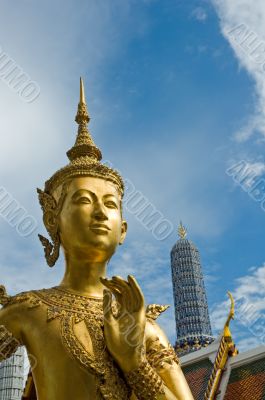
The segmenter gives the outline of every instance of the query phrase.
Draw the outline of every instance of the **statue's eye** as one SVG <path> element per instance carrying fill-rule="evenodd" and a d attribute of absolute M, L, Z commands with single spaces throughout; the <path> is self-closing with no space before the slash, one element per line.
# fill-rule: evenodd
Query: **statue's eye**
<path fill-rule="evenodd" d="M 104 203 L 106 207 L 111 208 L 116 208 L 117 209 L 118 208 L 117 204 L 113 201 L 108 201 Z"/>
<path fill-rule="evenodd" d="M 91 200 L 87 197 L 81 197 L 78 199 L 78 203 L 82 203 L 91 204 Z"/>

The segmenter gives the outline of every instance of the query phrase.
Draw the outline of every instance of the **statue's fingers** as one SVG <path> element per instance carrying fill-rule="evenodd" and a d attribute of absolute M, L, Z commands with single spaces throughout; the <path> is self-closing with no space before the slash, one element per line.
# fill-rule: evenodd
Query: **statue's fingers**
<path fill-rule="evenodd" d="M 128 281 L 132 289 L 133 294 L 135 299 L 136 299 L 138 308 L 143 307 L 145 303 L 145 301 L 143 293 L 138 283 L 135 278 L 131 275 L 128 275 Z"/>
<path fill-rule="evenodd" d="M 110 290 L 111 290 L 117 300 L 118 301 L 121 308 L 123 310 L 127 308 L 126 301 L 126 295 L 124 295 L 123 291 L 113 282 L 114 281 L 106 278 L 100 278 L 102 283 Z"/>
<path fill-rule="evenodd" d="M 131 288 L 127 281 L 124 280 L 120 277 L 114 277 L 113 276 L 112 281 L 119 289 L 122 293 L 125 303 L 126 307 L 128 311 L 133 312 L 135 308 L 135 301 L 134 296 L 132 292 Z"/>
<path fill-rule="evenodd" d="M 104 321 L 108 322 L 110 325 L 113 321 L 114 317 L 112 311 L 112 295 L 110 291 L 106 289 L 104 289 L 103 295 L 104 293 L 103 301 L 103 305 Z"/>
<path fill-rule="evenodd" d="M 120 306 L 122 307 L 123 305 L 123 297 L 121 291 L 110 281 L 109 280 L 105 280 L 104 285 L 112 292 Z"/>
<path fill-rule="evenodd" d="M 112 284 L 120 291 L 122 298 L 122 303 L 125 309 L 127 309 L 129 312 L 131 308 L 131 301 L 130 294 L 126 287 L 118 282 L 116 281 L 112 281 Z"/>

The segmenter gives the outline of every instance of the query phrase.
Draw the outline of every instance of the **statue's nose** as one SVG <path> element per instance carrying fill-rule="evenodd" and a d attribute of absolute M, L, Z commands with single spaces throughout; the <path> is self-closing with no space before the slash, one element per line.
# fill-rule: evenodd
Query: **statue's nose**
<path fill-rule="evenodd" d="M 108 219 L 106 213 L 104 209 L 104 206 L 99 203 L 98 203 L 94 205 L 94 211 L 93 216 L 98 220 L 106 220 Z"/>

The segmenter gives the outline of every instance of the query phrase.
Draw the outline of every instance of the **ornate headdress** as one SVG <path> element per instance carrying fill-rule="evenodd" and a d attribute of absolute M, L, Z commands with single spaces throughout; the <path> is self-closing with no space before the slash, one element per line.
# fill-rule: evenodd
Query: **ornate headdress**
<path fill-rule="evenodd" d="M 78 106 L 78 110 L 75 119 L 78 125 L 78 131 L 76 140 L 74 146 L 66 153 L 70 161 L 68 165 L 58 170 L 50 179 L 45 182 L 45 187 L 44 191 L 37 189 L 41 206 L 44 213 L 44 221 L 46 215 L 50 212 L 57 215 L 60 213 L 64 197 L 64 185 L 68 182 L 70 178 L 82 176 L 87 176 L 99 178 L 110 181 L 116 186 L 122 198 L 124 191 L 124 186 L 122 178 L 118 172 L 111 168 L 101 163 L 102 155 L 100 149 L 96 146 L 88 129 L 87 125 L 90 120 L 85 99 L 84 87 L 82 79 L 80 77 L 80 100 Z M 58 259 L 59 255 L 60 242 L 57 227 L 46 228 L 54 244 L 41 235 L 39 237 L 44 247 L 46 260 L 49 266 L 52 267 Z M 53 196 L 54 191 L 62 185 L 62 192 L 58 204 Z"/>

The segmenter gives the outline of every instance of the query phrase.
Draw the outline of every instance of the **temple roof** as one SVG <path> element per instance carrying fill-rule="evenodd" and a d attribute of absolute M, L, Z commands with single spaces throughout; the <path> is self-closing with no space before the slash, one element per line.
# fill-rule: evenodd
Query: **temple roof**
<path fill-rule="evenodd" d="M 245 400 L 243 399 L 262 400 L 265 398 L 265 346 L 262 346 L 247 352 L 243 353 L 239 356 L 236 357 L 228 363 L 228 371 L 227 376 L 224 377 L 222 396 L 218 397 L 218 400 Z"/>
<path fill-rule="evenodd" d="M 213 367 L 213 363 L 207 358 L 193 363 L 186 366 L 182 366 L 183 371 L 189 385 L 191 389 L 194 399 L 203 399 L 205 394 L 210 376 L 212 372 Z"/>
<path fill-rule="evenodd" d="M 244 352 L 233 357 L 228 357 L 224 370 L 216 395 L 212 399 L 219 400 L 265 400 L 265 346 L 261 346 L 252 350 Z M 214 363 L 221 337 L 206 348 L 200 350 L 182 357 L 181 362 L 184 374 L 189 384 L 195 400 L 204 400 L 207 385 Z"/>

